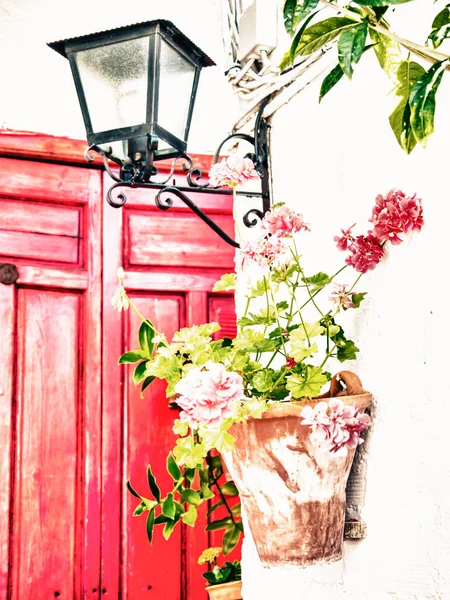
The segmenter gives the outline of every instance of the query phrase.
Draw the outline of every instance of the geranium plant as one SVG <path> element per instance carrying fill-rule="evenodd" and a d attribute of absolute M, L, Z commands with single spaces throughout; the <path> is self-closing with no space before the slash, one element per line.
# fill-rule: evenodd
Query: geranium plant
<path fill-rule="evenodd" d="M 211 564 L 212 569 L 205 572 L 202 575 L 209 585 L 217 585 L 241 580 L 241 566 L 240 561 L 226 561 L 220 566 L 217 564 L 218 558 L 223 551 L 221 547 L 213 547 L 205 550 L 200 556 L 198 560 L 198 564 Z"/>
<path fill-rule="evenodd" d="M 237 337 L 213 340 L 213 334 L 220 329 L 217 322 L 180 329 L 170 340 L 139 312 L 127 295 L 121 279 L 114 302 L 119 309 L 131 306 L 143 321 L 139 331 L 139 348 L 125 353 L 119 363 L 137 363 L 133 381 L 144 389 L 156 378 L 167 381 L 167 396 L 173 398 L 181 409 L 173 428 L 177 437 L 173 451 L 167 458 L 167 469 L 173 480 L 173 486 L 162 494 L 149 465 L 148 480 L 151 498 L 141 495 L 129 484 L 129 490 L 140 500 L 134 515 L 147 514 L 147 534 L 151 542 L 155 525 L 162 525 L 164 537 L 168 538 L 179 521 L 194 526 L 198 506 L 218 494 L 217 500 L 209 510 L 209 516 L 219 507 L 225 506 L 226 516 L 209 522 L 208 530 L 224 530 L 223 548 L 226 555 L 235 547 L 243 530 L 239 505 L 229 501 L 238 492 L 232 481 L 221 485 L 222 466 L 219 456 L 211 454 L 227 452 L 233 448 L 234 438 L 230 430 L 234 423 L 241 423 L 250 418 L 257 419 L 275 402 L 299 402 L 319 396 L 323 388 L 332 378 L 327 364 L 332 357 L 342 363 L 356 359 L 359 349 L 346 334 L 339 319 L 345 311 L 358 309 L 366 295 L 359 286 L 362 275 L 375 268 L 384 258 L 387 245 L 399 245 L 408 233 L 421 230 L 423 224 L 422 201 L 415 195 L 409 196 L 397 189 L 386 194 L 377 196 L 370 219 L 371 227 L 365 234 L 353 234 L 354 225 L 335 237 L 338 249 L 347 253 L 344 266 L 330 276 L 327 272 L 308 273 L 300 251 L 303 237 L 310 235 L 310 227 L 301 215 L 285 205 L 274 206 L 263 218 L 258 238 L 242 244 L 237 256 L 237 273 L 224 275 L 214 288 L 215 292 L 233 289 L 236 277 L 245 290 L 246 307 L 238 322 Z M 346 406 L 338 398 L 325 399 L 314 407 L 306 405 L 302 412 L 303 424 L 312 427 L 314 438 L 331 452 L 344 454 L 362 442 L 360 435 L 369 425 L 371 419 L 355 406 Z M 247 280 L 246 265 L 252 268 L 252 278 Z M 355 281 L 348 283 L 352 272 L 356 272 Z"/>

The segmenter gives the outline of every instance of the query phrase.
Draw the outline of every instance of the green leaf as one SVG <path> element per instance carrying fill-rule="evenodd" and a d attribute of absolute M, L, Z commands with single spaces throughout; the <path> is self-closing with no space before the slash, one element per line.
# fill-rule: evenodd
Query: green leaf
<path fill-rule="evenodd" d="M 274 371 L 273 369 L 265 369 L 262 371 L 258 372 L 254 375 L 252 379 L 251 384 L 255 389 L 261 392 L 265 392 L 271 389 L 273 382 L 272 378 Z"/>
<path fill-rule="evenodd" d="M 197 511 L 195 507 L 196 506 L 190 505 L 187 512 L 182 516 L 182 521 L 189 526 L 193 527 L 195 524 L 197 517 Z"/>
<path fill-rule="evenodd" d="M 404 61 L 401 49 L 398 43 L 377 31 L 370 29 L 369 32 L 371 39 L 374 43 L 373 48 L 381 67 L 386 73 L 391 80 L 397 83 L 397 72 L 401 63 Z"/>
<path fill-rule="evenodd" d="M 354 68 L 360 59 L 364 51 L 368 30 L 368 21 L 364 21 L 342 32 L 339 38 L 338 45 L 338 55 L 339 63 L 343 72 L 351 79 L 354 71 Z"/>
<path fill-rule="evenodd" d="M 293 35 L 299 23 L 313 11 L 318 6 L 318 0 L 286 0 L 283 13 L 284 15 L 284 22 L 285 28 L 288 34 Z"/>
<path fill-rule="evenodd" d="M 295 373 L 286 378 L 286 388 L 292 392 L 292 396 L 296 399 L 307 397 L 316 397 L 320 392 L 324 384 L 327 383 L 327 377 L 322 372 L 321 368 L 307 365 L 305 370 L 305 374 L 303 375 Z"/>
<path fill-rule="evenodd" d="M 130 351 L 123 354 L 119 359 L 118 364 L 130 364 L 135 363 L 147 357 L 144 354 L 141 350 L 133 350 L 135 351 Z"/>
<path fill-rule="evenodd" d="M 221 500 L 216 503 L 212 505 L 209 509 L 207 513 L 207 517 L 209 517 L 215 509 L 225 504 L 223 500 Z"/>
<path fill-rule="evenodd" d="M 174 519 L 176 511 L 175 506 L 174 500 L 173 493 L 169 493 L 164 501 L 162 505 L 162 513 L 170 519 Z"/>
<path fill-rule="evenodd" d="M 295 52 L 295 56 L 299 55 L 306 56 L 314 52 L 340 35 L 344 31 L 354 26 L 356 22 L 355 20 L 343 17 L 331 17 L 323 21 L 316 23 L 304 31 Z"/>
<path fill-rule="evenodd" d="M 343 344 L 338 346 L 337 353 L 337 358 L 340 362 L 344 362 L 348 360 L 356 360 L 357 356 L 356 355 L 359 351 L 354 342 L 350 340 L 346 340 Z"/>
<path fill-rule="evenodd" d="M 146 375 L 147 365 L 146 361 L 142 361 L 144 362 L 139 363 L 136 367 L 133 374 L 133 380 L 135 385 L 137 385 L 146 378 Z"/>
<path fill-rule="evenodd" d="M 319 104 L 323 98 L 342 78 L 344 74 L 340 65 L 338 63 L 324 79 L 321 86 L 319 97 Z"/>
<path fill-rule="evenodd" d="M 147 537 L 150 544 L 152 543 L 153 533 L 155 521 L 155 508 L 154 508 L 149 512 L 146 523 L 146 527 Z"/>
<path fill-rule="evenodd" d="M 142 396 L 142 392 L 154 381 L 155 377 L 153 376 L 149 376 L 144 379 L 144 380 L 141 387 L 141 394 Z"/>
<path fill-rule="evenodd" d="M 206 579 L 209 583 L 213 584 L 217 584 L 218 583 L 215 572 L 210 571 L 202 574 L 202 577 Z"/>
<path fill-rule="evenodd" d="M 397 71 L 397 83 L 396 94 L 400 97 L 400 101 L 398 105 L 389 117 L 390 124 L 399 144 L 407 154 L 411 153 L 417 142 L 412 130 L 411 121 L 410 95 L 413 88 L 426 71 L 418 63 L 407 60 L 402 62 Z"/>
<path fill-rule="evenodd" d="M 314 275 L 310 277 L 306 277 L 302 278 L 302 281 L 309 286 L 311 291 L 316 291 L 322 288 L 331 282 L 331 278 L 327 274 L 322 272 L 319 272 Z"/>
<path fill-rule="evenodd" d="M 427 42 L 431 41 L 435 50 L 442 44 L 442 42 L 450 36 L 450 5 L 448 5 L 442 10 L 441 10 L 435 18 L 432 24 L 432 31 L 428 37 Z"/>
<path fill-rule="evenodd" d="M 238 490 L 234 482 L 230 481 L 220 486 L 221 490 L 224 495 L 233 496 L 238 496 L 239 494 Z"/>
<path fill-rule="evenodd" d="M 409 101 L 411 108 L 411 124 L 414 135 L 419 143 L 425 148 L 429 136 L 434 132 L 434 118 L 436 103 L 435 99 L 437 90 L 441 82 L 445 69 L 449 63 L 449 59 L 447 59 L 436 63 L 420 78 L 412 89 Z"/>
<path fill-rule="evenodd" d="M 149 487 L 154 497 L 158 503 L 160 502 L 161 498 L 160 490 L 156 482 L 156 480 L 152 473 L 150 464 L 148 466 L 147 471 L 147 475 Z"/>
<path fill-rule="evenodd" d="M 289 62 L 293 65 L 296 55 L 299 44 L 304 32 L 311 21 L 318 12 L 314 12 L 304 22 L 296 34 L 291 44 L 289 52 Z"/>
<path fill-rule="evenodd" d="M 411 0 L 354 0 L 354 2 L 360 5 L 364 6 L 381 7 L 401 4 L 413 1 Z"/>
<path fill-rule="evenodd" d="M 137 498 L 141 500 L 142 500 L 142 497 L 136 492 L 132 486 L 130 481 L 128 479 L 127 483 L 127 487 L 130 493 Z"/>
<path fill-rule="evenodd" d="M 204 445 L 195 442 L 192 436 L 176 439 L 176 445 L 173 451 L 176 461 L 178 465 L 185 465 L 189 468 L 193 469 L 202 463 L 207 453 Z"/>
<path fill-rule="evenodd" d="M 154 345 L 152 341 L 155 336 L 155 330 L 148 322 L 143 321 L 139 329 L 138 337 L 140 346 L 142 351 L 147 359 L 151 359 Z"/>
<path fill-rule="evenodd" d="M 175 461 L 174 457 L 172 453 L 168 454 L 166 463 L 167 465 L 167 471 L 176 482 L 180 481 L 181 478 L 182 480 L 182 475 L 181 471 Z"/>
<path fill-rule="evenodd" d="M 225 531 L 223 538 L 222 544 L 224 556 L 230 554 L 232 550 L 236 547 L 239 541 L 241 535 L 241 531 L 235 524 Z"/>
<path fill-rule="evenodd" d="M 364 299 L 367 294 L 368 293 L 356 293 L 352 294 L 352 301 L 354 305 L 354 308 L 359 308 L 361 303 Z"/>
<path fill-rule="evenodd" d="M 241 516 L 241 503 L 238 503 L 231 507 L 231 511 L 234 516 Z"/>
<path fill-rule="evenodd" d="M 214 531 L 227 528 L 229 525 L 233 523 L 233 520 L 229 517 L 225 517 L 225 518 L 218 520 L 213 521 L 208 524 L 206 528 L 206 531 Z"/>
<path fill-rule="evenodd" d="M 320 321 L 317 322 L 309 323 L 304 323 L 296 329 L 291 332 L 290 337 L 291 341 L 302 341 L 316 337 L 323 334 L 325 330 Z"/>
<path fill-rule="evenodd" d="M 235 289 L 236 285 L 236 273 L 229 273 L 227 274 L 223 274 L 219 280 L 214 284 L 212 292 L 225 291 L 230 291 Z"/>
<path fill-rule="evenodd" d="M 133 516 L 140 516 L 144 512 L 150 509 L 150 507 L 147 502 L 146 500 L 143 500 L 136 508 L 133 513 Z"/>
<path fill-rule="evenodd" d="M 167 540 L 169 539 L 173 531 L 176 524 L 177 524 L 178 520 L 171 520 L 166 523 L 164 528 L 163 531 L 163 537 Z"/>
<path fill-rule="evenodd" d="M 203 486 L 202 484 L 201 491 L 203 500 L 207 500 L 211 499 L 215 497 L 215 495 L 211 490 L 208 485 L 204 484 Z"/>
<path fill-rule="evenodd" d="M 190 489 L 185 489 L 182 493 L 182 498 L 183 502 L 186 502 L 194 506 L 197 506 L 201 504 L 202 500 L 199 493 L 197 491 Z"/>

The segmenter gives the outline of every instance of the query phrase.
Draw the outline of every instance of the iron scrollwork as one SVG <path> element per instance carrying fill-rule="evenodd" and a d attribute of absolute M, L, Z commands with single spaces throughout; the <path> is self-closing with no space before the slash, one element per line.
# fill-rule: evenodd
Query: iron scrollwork
<path fill-rule="evenodd" d="M 155 139 L 151 136 L 133 142 L 132 158 L 124 160 L 114 156 L 111 148 L 104 149 L 94 144 L 86 149 L 85 156 L 88 161 L 94 161 L 91 151 L 97 152 L 102 158 L 105 169 L 114 182 L 107 193 L 107 202 L 114 208 L 121 208 L 127 200 L 125 193 L 121 191 L 116 196 L 114 192 L 119 188 L 142 188 L 159 190 L 155 196 L 155 205 L 162 210 L 169 210 L 173 205 L 173 196 L 179 199 L 226 242 L 234 247 L 239 248 L 239 243 L 232 238 L 193 202 L 185 192 L 193 191 L 211 194 L 232 194 L 231 190 L 211 187 L 208 183 L 201 183 L 203 172 L 194 166 L 191 157 L 186 154 L 174 158 L 168 177 L 159 181 L 153 178 L 159 173 L 153 162 L 155 151 Z M 245 156 L 253 160 L 256 170 L 261 178 L 261 192 L 237 192 L 237 194 L 249 197 L 258 197 L 262 199 L 262 210 L 252 209 L 245 214 L 243 221 L 246 227 L 254 227 L 270 208 L 270 201 L 268 152 L 268 124 L 261 118 L 266 102 L 261 104 L 255 123 L 255 136 L 239 133 L 232 134 L 223 140 L 216 152 L 213 162 L 217 162 L 223 145 L 232 138 L 245 140 L 254 146 L 254 152 Z M 187 185 L 175 185 L 174 175 L 177 163 L 184 160 L 183 166 Z M 119 166 L 119 173 L 111 168 L 111 161 Z"/>

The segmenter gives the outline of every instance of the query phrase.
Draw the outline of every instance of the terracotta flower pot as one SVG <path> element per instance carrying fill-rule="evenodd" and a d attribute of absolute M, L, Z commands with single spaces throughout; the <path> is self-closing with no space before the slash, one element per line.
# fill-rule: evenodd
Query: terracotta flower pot
<path fill-rule="evenodd" d="M 313 406 L 324 397 L 337 396 L 345 403 L 351 405 L 357 403 L 362 412 L 369 406 L 372 396 L 362 388 L 359 377 L 345 370 L 333 378 L 329 392 L 319 398 L 306 401 L 274 404 L 260 419 L 250 419 L 245 423 L 233 425 L 230 431 L 236 438 L 234 450 L 224 455 L 225 462 L 240 493 L 241 501 L 263 566 L 287 565 L 307 566 L 317 562 L 341 559 L 345 513 L 345 487 L 356 450 L 349 450 L 347 456 L 339 456 L 311 441 L 309 427 L 301 424 L 300 412 L 307 405 Z M 345 382 L 345 391 L 339 381 Z"/>
<path fill-rule="evenodd" d="M 223 584 L 214 585 L 206 587 L 210 600 L 242 600 L 242 581 L 236 581 Z"/>

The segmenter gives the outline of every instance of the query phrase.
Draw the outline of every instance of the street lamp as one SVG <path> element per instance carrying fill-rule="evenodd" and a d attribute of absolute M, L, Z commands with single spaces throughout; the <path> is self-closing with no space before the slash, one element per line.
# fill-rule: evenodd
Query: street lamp
<path fill-rule="evenodd" d="M 107 193 L 108 202 L 114 206 L 122 206 L 126 200 L 124 193 L 115 198 L 110 193 L 117 187 L 155 187 L 160 189 L 155 201 L 160 209 L 168 209 L 172 204 L 167 198 L 161 201 L 161 194 L 168 191 L 177 196 L 212 227 L 210 220 L 182 191 L 194 186 L 197 191 L 225 193 L 196 183 L 201 175 L 186 153 L 188 137 L 201 68 L 216 64 L 174 25 L 166 20 L 155 20 L 51 43 L 50 47 L 69 60 L 84 121 L 89 147 L 85 156 L 92 161 L 89 149 L 101 153 L 107 171 L 116 182 Z M 174 171 L 176 159 L 183 157 L 189 162 L 187 177 L 188 188 L 169 186 L 151 179 L 157 172 L 154 162 L 161 159 L 175 159 L 171 175 Z M 267 177 L 267 160 L 266 127 L 259 114 L 257 121 L 261 126 L 254 137 L 243 134 L 231 136 L 245 139 L 255 146 L 255 152 L 251 155 L 262 177 Z M 263 183 L 263 193 L 245 194 L 262 196 L 264 211 L 268 209 L 268 186 Z M 238 245 L 214 224 L 213 228 L 229 243 Z M 120 166 L 119 176 L 108 166 L 111 160 Z M 246 218 L 247 224 L 254 223 L 254 219 Z M 254 209 L 251 213 L 259 216 L 260 211 Z M 106 149 L 100 145 L 110 145 Z"/>

